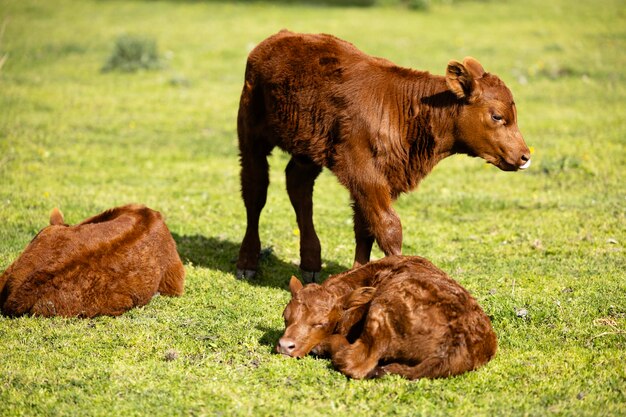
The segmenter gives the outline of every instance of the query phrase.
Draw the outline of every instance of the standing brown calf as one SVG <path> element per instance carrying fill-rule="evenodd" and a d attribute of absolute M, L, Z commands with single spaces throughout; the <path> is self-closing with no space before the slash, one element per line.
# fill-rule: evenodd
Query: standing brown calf
<path fill-rule="evenodd" d="M 400 219 L 391 206 L 399 194 L 413 190 L 440 160 L 457 153 L 480 157 L 504 170 L 510 171 L 527 168 L 530 164 L 530 153 L 517 126 L 516 108 L 510 91 L 498 77 L 485 72 L 480 63 L 471 57 L 462 62 L 449 61 L 445 77 L 399 67 L 387 60 L 366 55 L 351 44 L 329 35 L 298 34 L 282 31 L 261 43 L 249 54 L 238 117 L 242 194 L 247 213 L 247 227 L 237 262 L 238 276 L 252 277 L 257 269 L 261 245 L 258 230 L 260 213 L 265 204 L 269 181 L 267 157 L 276 146 L 293 155 L 286 169 L 287 192 L 295 211 L 300 232 L 301 268 L 306 271 L 305 278 L 314 278 L 321 268 L 321 247 L 312 222 L 312 195 L 314 182 L 324 166 L 330 169 L 350 192 L 353 203 L 356 245 L 354 266 L 368 263 L 374 240 L 386 255 L 401 254 L 402 234 Z"/>
<path fill-rule="evenodd" d="M 28 314 L 44 316 L 70 316 L 93 317 L 99 315 L 118 315 L 134 307 L 147 304 L 156 293 L 177 296 L 183 293 L 185 271 L 176 250 L 176 245 L 160 213 L 141 205 L 128 205 L 108 210 L 73 227 L 66 225 L 60 212 L 56 209 L 52 212 L 49 226 L 41 230 L 20 256 L 0 277 L 0 308 L 3 314 L 13 316 Z"/>
<path fill-rule="evenodd" d="M 414 257 L 390 256 L 356 269 L 331 277 L 321 285 L 311 284 L 304 287 L 298 279 L 293 276 L 290 282 L 292 297 L 284 312 L 286 330 L 277 347 L 277 352 L 294 357 L 302 357 L 311 352 L 330 356 L 335 367 L 347 376 L 354 378 L 370 378 L 390 374 L 398 374 L 409 379 L 447 377 L 475 369 L 489 361 L 496 353 L 497 341 L 489 319 L 472 296 L 461 286 L 424 258 Z"/>

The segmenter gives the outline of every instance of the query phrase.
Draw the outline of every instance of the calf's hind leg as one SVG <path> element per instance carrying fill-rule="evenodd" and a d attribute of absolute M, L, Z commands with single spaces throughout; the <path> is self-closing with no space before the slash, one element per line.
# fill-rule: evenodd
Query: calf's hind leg
<path fill-rule="evenodd" d="M 445 359 L 439 356 L 432 356 L 427 358 L 423 361 L 415 365 L 411 365 L 399 363 L 392 363 L 382 366 L 378 366 L 368 374 L 368 378 L 377 378 L 389 374 L 396 374 L 408 379 L 413 380 L 423 378 L 441 378 L 453 375 L 453 373 L 449 365 Z"/>
<path fill-rule="evenodd" d="M 159 284 L 158 290 L 160 294 L 179 296 L 183 294 L 184 290 L 184 278 L 185 272 L 184 268 L 178 259 L 172 259 L 166 267 Z"/>
<path fill-rule="evenodd" d="M 246 209 L 247 221 L 246 233 L 242 242 L 237 263 L 237 278 L 251 278 L 255 275 L 258 265 L 261 246 L 258 227 L 261 212 L 266 202 L 267 194 L 267 189 L 269 185 L 269 165 L 266 157 L 271 151 L 271 147 L 263 146 L 263 142 L 257 143 L 255 147 L 241 139 L 242 134 L 240 133 L 241 167 L 241 179 L 242 195 Z"/>
<path fill-rule="evenodd" d="M 300 256 L 301 260 L 300 267 L 304 273 L 304 277 L 305 282 L 314 282 L 319 275 L 321 268 L 321 248 L 319 239 L 314 228 L 313 219 L 313 202 L 312 198 L 314 183 L 323 168 L 313 163 L 310 159 L 301 157 L 292 157 L 286 168 L 286 177 L 287 191 L 292 205 L 295 211 L 300 234 Z"/>

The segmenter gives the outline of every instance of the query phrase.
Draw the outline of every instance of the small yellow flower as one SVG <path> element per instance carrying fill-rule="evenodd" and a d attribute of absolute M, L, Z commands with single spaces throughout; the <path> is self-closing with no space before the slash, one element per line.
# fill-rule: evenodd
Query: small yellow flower
<path fill-rule="evenodd" d="M 293 233 L 295 236 L 299 236 L 300 234 L 300 232 L 298 228 L 294 228 L 296 229 L 293 229 Z"/>
<path fill-rule="evenodd" d="M 530 146 L 529 149 L 531 154 L 534 154 L 535 150 L 536 149 L 532 146 Z"/>

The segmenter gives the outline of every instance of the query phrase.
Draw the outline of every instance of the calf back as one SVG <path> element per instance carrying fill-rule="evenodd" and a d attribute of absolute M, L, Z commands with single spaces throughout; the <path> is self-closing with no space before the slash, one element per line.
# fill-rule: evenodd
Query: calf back
<path fill-rule="evenodd" d="M 3 313 L 12 316 L 27 314 L 47 316 L 76 316 L 91 317 L 99 315 L 118 315 L 133 307 L 147 304 L 157 292 L 167 295 L 182 295 L 184 282 L 184 269 L 177 252 L 175 243 L 160 213 L 141 205 L 128 205 L 109 210 L 73 226 L 62 224 L 62 218 L 55 211 L 51 217 L 51 225 L 43 229 L 30 243 L 21 255 L 0 277 L 0 306 Z"/>
<path fill-rule="evenodd" d="M 391 357 L 409 363 L 419 363 L 433 357 L 445 356 L 445 374 L 454 375 L 476 368 L 489 361 L 495 354 L 497 347 L 497 340 L 489 318 L 469 292 L 441 270 L 423 258 L 415 257 L 391 257 L 390 261 L 397 261 L 392 268 L 381 269 L 372 279 L 372 284 L 377 290 L 370 303 L 365 332 L 376 335 L 376 344 L 386 346 L 382 356 Z"/>

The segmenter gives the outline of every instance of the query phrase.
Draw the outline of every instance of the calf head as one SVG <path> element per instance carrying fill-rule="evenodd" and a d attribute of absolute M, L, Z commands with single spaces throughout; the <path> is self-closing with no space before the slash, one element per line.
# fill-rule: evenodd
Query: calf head
<path fill-rule="evenodd" d="M 505 171 L 514 171 L 520 169 L 527 169 L 530 165 L 530 152 L 517 126 L 517 113 L 512 94 L 503 82 L 496 76 L 485 72 L 481 64 L 471 57 L 466 57 L 462 63 L 455 61 L 449 61 L 446 73 L 446 82 L 449 88 L 462 102 L 459 115 L 455 121 L 455 138 L 458 151 L 473 156 L 477 156 Z"/>
<path fill-rule="evenodd" d="M 283 313 L 286 329 L 276 348 L 277 352 L 289 356 L 299 358 L 308 354 L 312 349 L 329 336 L 337 332 L 344 333 L 358 320 L 350 313 L 371 300 L 375 289 L 370 287 L 363 287 L 353 291 L 344 296 L 335 295 L 323 286 L 318 284 L 308 284 L 305 288 L 296 277 L 292 277 L 289 284 L 292 298 Z"/>

